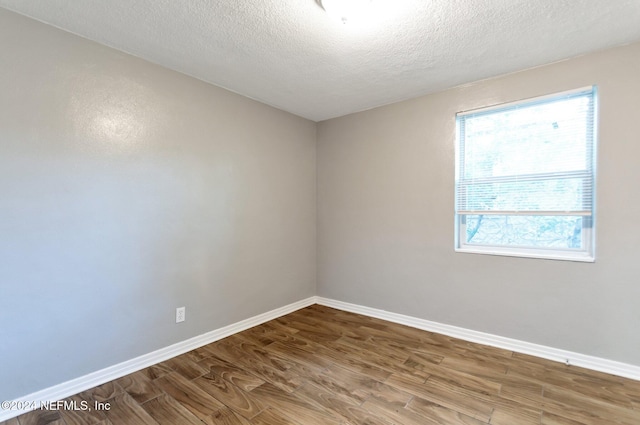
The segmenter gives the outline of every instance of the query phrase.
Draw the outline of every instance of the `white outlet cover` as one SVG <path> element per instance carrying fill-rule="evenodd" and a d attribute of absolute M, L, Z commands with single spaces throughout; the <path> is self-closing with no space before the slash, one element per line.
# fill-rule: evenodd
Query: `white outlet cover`
<path fill-rule="evenodd" d="M 186 307 L 179 307 L 177 308 L 176 309 L 176 323 L 179 323 L 185 321 L 186 317 Z"/>

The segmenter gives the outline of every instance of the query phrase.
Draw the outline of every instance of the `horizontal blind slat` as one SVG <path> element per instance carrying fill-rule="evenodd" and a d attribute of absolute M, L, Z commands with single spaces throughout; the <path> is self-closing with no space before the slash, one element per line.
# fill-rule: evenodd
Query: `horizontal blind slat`
<path fill-rule="evenodd" d="M 585 217 L 591 217 L 592 213 L 591 210 L 565 211 L 553 211 L 547 210 L 535 211 L 495 210 L 490 211 L 478 210 L 459 210 L 456 212 L 460 215 L 517 215 L 530 216 L 534 215 L 555 216 Z"/>

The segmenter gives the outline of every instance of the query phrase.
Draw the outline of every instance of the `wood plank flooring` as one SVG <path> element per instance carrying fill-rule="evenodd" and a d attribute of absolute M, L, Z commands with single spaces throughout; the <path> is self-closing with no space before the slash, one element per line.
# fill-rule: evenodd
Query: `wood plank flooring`
<path fill-rule="evenodd" d="M 58 425 L 182 424 L 275 425 L 393 425 L 455 424 L 474 425 L 581 425 L 603 424 L 640 425 L 640 382 L 464 341 L 321 306 L 314 305 L 76 395 L 66 400 L 93 406 L 95 402 L 109 403 L 110 410 L 80 410 L 34 411 L 0 424 L 5 425 L 53 424 Z"/>

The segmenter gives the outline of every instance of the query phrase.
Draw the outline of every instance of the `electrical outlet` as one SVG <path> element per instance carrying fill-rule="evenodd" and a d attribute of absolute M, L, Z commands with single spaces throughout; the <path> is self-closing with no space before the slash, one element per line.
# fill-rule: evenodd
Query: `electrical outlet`
<path fill-rule="evenodd" d="M 176 323 L 179 323 L 185 321 L 186 317 L 186 307 L 179 307 L 177 308 L 176 309 Z"/>

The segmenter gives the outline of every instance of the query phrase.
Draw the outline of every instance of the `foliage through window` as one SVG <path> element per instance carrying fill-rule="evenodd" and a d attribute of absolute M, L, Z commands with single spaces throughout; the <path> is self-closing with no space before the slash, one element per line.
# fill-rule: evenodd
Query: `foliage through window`
<path fill-rule="evenodd" d="M 457 114 L 456 179 L 456 249 L 462 251 L 521 256 L 590 261 L 594 259 L 594 225 L 596 88 L 589 88 Z"/>

